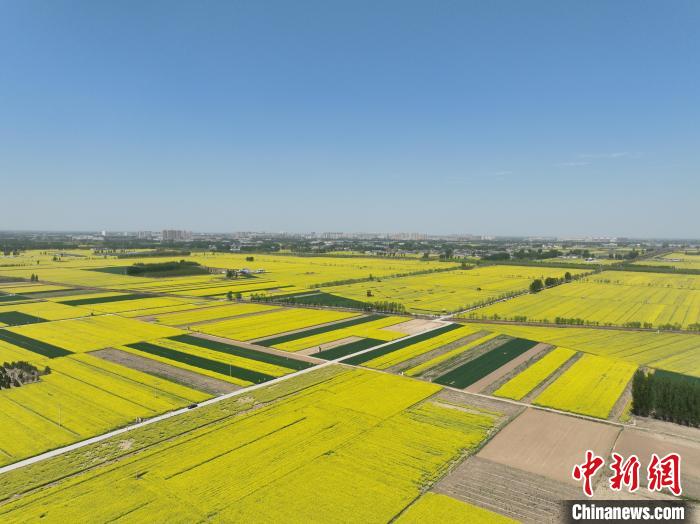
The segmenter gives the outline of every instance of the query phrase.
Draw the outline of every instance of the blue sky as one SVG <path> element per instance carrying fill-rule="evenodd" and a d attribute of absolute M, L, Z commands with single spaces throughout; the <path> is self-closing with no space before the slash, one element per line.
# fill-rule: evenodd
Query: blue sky
<path fill-rule="evenodd" d="M 280 231 L 412 231 L 451 233 L 699 237 L 700 211 L 700 3 L 693 1 L 529 1 L 245 1 L 211 2 L 8 0 L 0 3 L 0 229 L 155 229 L 174 227 L 205 231 L 263 230 Z"/>

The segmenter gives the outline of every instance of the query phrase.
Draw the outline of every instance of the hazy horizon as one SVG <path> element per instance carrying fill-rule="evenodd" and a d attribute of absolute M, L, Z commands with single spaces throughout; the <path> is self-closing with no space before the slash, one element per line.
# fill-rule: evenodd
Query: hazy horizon
<path fill-rule="evenodd" d="M 499 236 L 695 238 L 700 217 L 700 117 L 698 3 L 574 2 L 385 2 L 215 2 L 204 5 L 176 2 L 40 2 L 31 0 L 0 5 L 0 181 L 4 198 L 0 207 L 0 227 L 5 230 L 125 230 L 410 232 Z"/>

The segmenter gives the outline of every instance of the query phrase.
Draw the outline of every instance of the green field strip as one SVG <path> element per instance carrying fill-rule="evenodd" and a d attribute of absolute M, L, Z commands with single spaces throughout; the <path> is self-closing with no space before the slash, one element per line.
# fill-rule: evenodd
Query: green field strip
<path fill-rule="evenodd" d="M 15 311 L 9 311 L 0 313 L 0 322 L 11 326 L 35 323 L 46 322 L 45 319 L 24 313 Z"/>
<path fill-rule="evenodd" d="M 348 359 L 343 361 L 343 363 L 357 365 L 412 345 L 462 327 L 462 324 L 449 324 L 449 325 L 430 331 L 421 334 L 407 339 L 401 339 L 377 349 Z"/>
<path fill-rule="evenodd" d="M 300 360 L 280 355 L 276 355 L 209 339 L 197 337 L 190 335 L 184 334 L 171 337 L 169 339 L 187 344 L 241 357 L 295 370 L 302 370 L 313 366 L 313 363 Z"/>
<path fill-rule="evenodd" d="M 509 341 L 502 345 L 436 378 L 433 382 L 443 385 L 459 388 L 464 388 L 474 383 L 502 366 L 514 358 L 524 353 L 539 343 L 531 340 L 517 338 Z"/>
<path fill-rule="evenodd" d="M 321 306 L 340 307 L 344 307 L 354 309 L 365 309 L 368 305 L 368 303 L 324 292 L 313 292 L 303 291 L 303 292 L 284 295 L 275 295 L 274 298 L 277 301 L 289 302 L 289 303 Z"/>
<path fill-rule="evenodd" d="M 0 294 L 0 302 L 6 302 L 13 301 L 26 300 L 30 298 L 23 295 L 22 295 Z"/>
<path fill-rule="evenodd" d="M 329 325 L 323 326 L 285 335 L 277 336 L 268 338 L 254 342 L 257 344 L 270 347 L 275 345 L 308 337 L 340 329 L 349 327 L 384 318 L 384 315 L 375 314 L 357 318 L 354 318 Z"/>
<path fill-rule="evenodd" d="M 700 384 L 700 378 L 698 377 L 683 374 L 664 370 L 655 370 L 654 375 L 660 378 L 663 378 L 672 381 L 683 381 L 687 382 L 691 384 Z"/>
<path fill-rule="evenodd" d="M 124 295 L 78 299 L 59 302 L 65 305 L 76 306 L 104 303 L 123 301 L 141 299 L 148 298 L 152 298 L 152 295 L 146 294 L 128 294 Z"/>
<path fill-rule="evenodd" d="M 254 383 L 260 383 L 275 379 L 273 376 L 232 365 L 168 348 L 145 342 L 127 344 L 127 347 L 199 368 L 211 371 L 226 376 L 228 376 Z"/>
<path fill-rule="evenodd" d="M 345 356 L 385 343 L 383 340 L 368 338 L 366 338 L 361 340 L 355 341 L 313 354 L 311 356 L 328 360 L 333 360 Z"/>
<path fill-rule="evenodd" d="M 72 354 L 72 352 L 56 346 L 9 331 L 0 328 L 0 340 L 7 342 L 19 347 L 50 358 L 53 358 L 65 356 Z"/>

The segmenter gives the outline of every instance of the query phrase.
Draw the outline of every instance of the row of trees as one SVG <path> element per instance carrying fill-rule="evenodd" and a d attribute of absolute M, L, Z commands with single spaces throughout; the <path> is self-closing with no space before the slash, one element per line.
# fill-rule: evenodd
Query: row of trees
<path fill-rule="evenodd" d="M 657 371 L 653 373 L 647 373 L 640 369 L 634 374 L 632 386 L 632 413 L 639 416 L 650 417 L 691 426 L 700 426 L 700 379 L 663 371 Z"/>
<path fill-rule="evenodd" d="M 126 268 L 126 274 L 133 276 L 151 273 L 178 272 L 179 273 L 184 272 L 195 271 L 199 272 L 200 268 L 204 272 L 199 263 L 192 261 L 187 261 L 183 259 L 178 262 L 174 261 L 157 263 L 137 263 Z"/>
<path fill-rule="evenodd" d="M 567 271 L 563 278 L 549 277 L 545 278 L 544 281 L 541 279 L 534 279 L 532 283 L 530 284 L 529 289 L 531 293 L 536 293 L 542 291 L 543 289 L 556 286 L 566 282 L 571 282 L 574 278 L 571 273 Z"/>

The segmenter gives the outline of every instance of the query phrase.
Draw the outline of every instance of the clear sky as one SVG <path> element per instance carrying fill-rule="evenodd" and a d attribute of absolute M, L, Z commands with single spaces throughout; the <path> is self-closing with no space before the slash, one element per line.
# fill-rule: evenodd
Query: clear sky
<path fill-rule="evenodd" d="M 413 231 L 447 233 L 700 237 L 700 3 L 695 0 L 624 1 L 382 0 L 119 1 L 2 0 L 0 12 L 0 229 L 136 229 L 185 228 L 200 231 Z"/>

